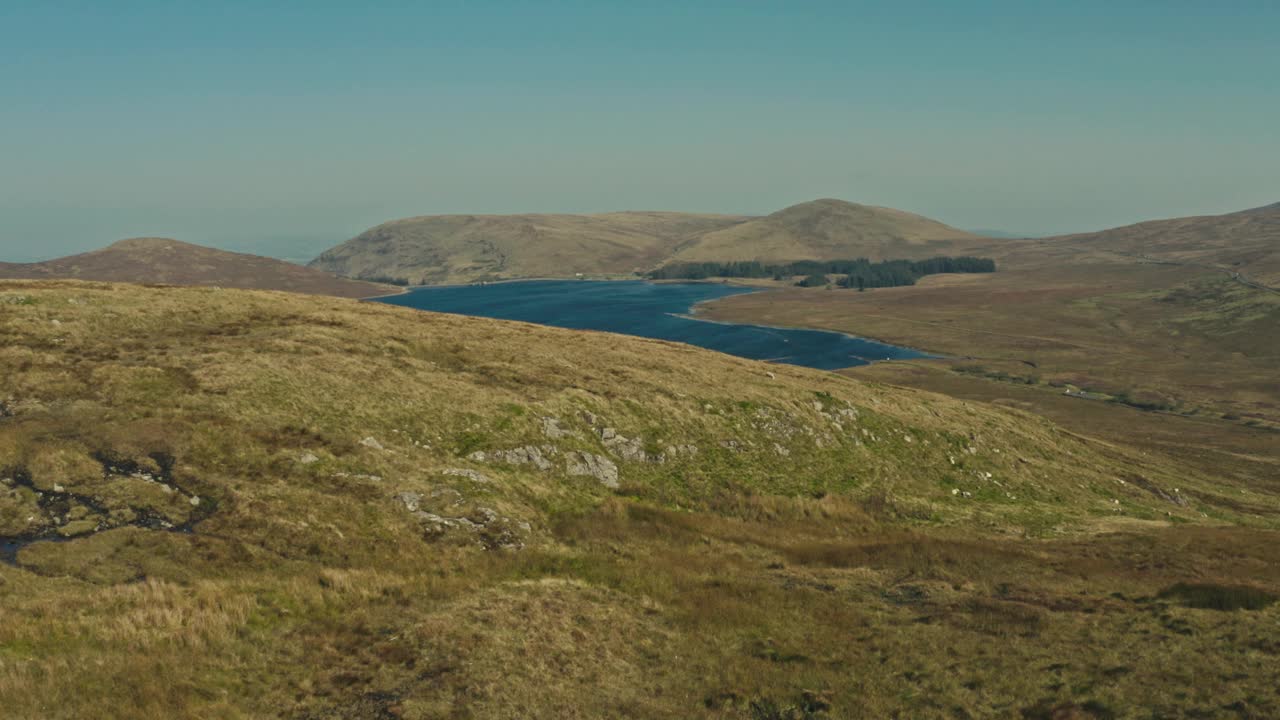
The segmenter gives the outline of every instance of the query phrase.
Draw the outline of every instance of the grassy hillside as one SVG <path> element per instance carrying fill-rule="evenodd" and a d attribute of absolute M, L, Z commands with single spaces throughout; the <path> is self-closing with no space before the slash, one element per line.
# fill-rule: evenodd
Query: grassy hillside
<path fill-rule="evenodd" d="M 916 259 L 939 255 L 968 254 L 971 249 L 992 245 L 992 241 L 920 216 L 894 209 L 862 205 L 831 199 L 823 199 L 789 207 L 764 217 L 702 234 L 677 252 L 670 262 L 749 260 L 773 262 L 813 259 L 825 260 L 864 257 L 874 261 L 896 259 Z"/>
<path fill-rule="evenodd" d="M 271 258 L 224 251 L 163 238 L 136 238 L 120 241 L 100 250 L 37 263 L 0 263 L 0 279 L 73 279 L 98 281 L 210 286 L 247 289 L 264 289 L 355 298 L 389 294 L 394 288 L 383 285 L 335 277 L 331 274 Z"/>
<path fill-rule="evenodd" d="M 459 282 L 527 277 L 554 277 L 628 275 L 667 263 L 739 260 L 784 261 L 867 257 L 873 260 L 919 258 L 988 248 L 995 242 L 910 213 L 829 199 L 796 205 L 762 218 L 651 212 L 627 212 L 592 215 L 431 216 L 399 220 L 381 225 L 319 256 L 310 266 L 348 277 L 405 281 L 415 284 Z"/>
<path fill-rule="evenodd" d="M 592 215 L 457 215 L 417 217 L 382 224 L 319 256 L 310 266 L 354 278 L 390 278 L 415 284 L 462 282 L 525 277 L 572 277 L 576 272 L 594 276 L 635 273 L 652 267 L 670 255 L 676 246 L 698 233 L 740 222 L 743 217 L 655 212 L 621 212 Z"/>
<path fill-rule="evenodd" d="M 0 282 L 0 537 L 0 691 L 7 718 L 118 717 L 483 718 L 1120 717 L 1141 709 L 1158 715 L 1280 712 L 1273 671 L 1280 648 L 1277 488 L 1244 486 L 1117 443 L 1088 440 L 1029 414 L 799 368 L 767 365 L 669 343 L 286 294 L 75 283 Z"/>
<path fill-rule="evenodd" d="M 1094 233 L 1051 238 L 1050 242 L 1082 252 L 1105 256 L 1119 254 L 1206 267 L 1215 267 L 1243 274 L 1246 278 L 1271 287 L 1280 287 L 1280 202 L 1264 207 L 1216 216 L 1200 216 L 1150 221 Z"/>

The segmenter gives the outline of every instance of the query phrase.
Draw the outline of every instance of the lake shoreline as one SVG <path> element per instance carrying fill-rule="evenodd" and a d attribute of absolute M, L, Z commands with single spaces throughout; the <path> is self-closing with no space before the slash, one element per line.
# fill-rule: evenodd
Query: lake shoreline
<path fill-rule="evenodd" d="M 421 286 L 375 301 L 422 310 L 526 322 L 578 330 L 603 331 L 687 344 L 749 359 L 834 371 L 891 360 L 938 359 L 937 354 L 833 330 L 717 320 L 705 316 L 705 304 L 733 295 L 757 293 L 769 289 L 747 284 L 691 281 L 655 282 L 643 279 L 611 281 L 522 279 L 484 284 Z"/>

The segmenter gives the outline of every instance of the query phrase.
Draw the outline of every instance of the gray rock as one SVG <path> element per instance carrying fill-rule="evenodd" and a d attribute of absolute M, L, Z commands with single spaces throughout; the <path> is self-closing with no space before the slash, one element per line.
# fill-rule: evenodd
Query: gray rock
<path fill-rule="evenodd" d="M 610 489 L 618 489 L 619 483 L 618 468 L 613 462 L 604 456 L 575 451 L 568 454 L 567 471 L 570 476 L 591 476 Z"/>
<path fill-rule="evenodd" d="M 527 464 L 533 465 L 540 470 L 549 470 L 554 466 L 547 456 L 555 455 L 555 448 L 551 446 L 535 446 L 529 445 L 506 450 L 495 451 L 490 454 L 490 458 L 495 461 L 518 465 Z"/>
<path fill-rule="evenodd" d="M 556 447 L 550 445 L 536 446 L 529 445 L 505 450 L 497 450 L 488 452 L 478 451 L 469 454 L 466 458 L 478 462 L 499 462 L 517 465 L 530 464 L 541 470 L 549 470 L 554 466 L 549 458 L 557 453 Z"/>
<path fill-rule="evenodd" d="M 314 454 L 309 452 L 306 452 L 300 456 L 298 462 L 304 465 L 315 464 L 313 463 L 319 462 L 320 458 Z"/>
<path fill-rule="evenodd" d="M 395 498 L 403 504 L 409 512 L 415 512 L 419 509 L 422 497 L 419 493 L 406 491 L 397 494 Z"/>
<path fill-rule="evenodd" d="M 667 446 L 664 455 L 669 458 L 694 457 L 699 453 L 699 449 L 696 445 L 690 444 L 681 444 L 679 445 L 671 445 Z"/>
<path fill-rule="evenodd" d="M 465 477 L 477 483 L 484 484 L 489 484 L 493 482 L 489 477 L 477 471 L 463 468 L 447 468 L 440 473 L 449 476 Z"/>
<path fill-rule="evenodd" d="M 618 433 L 612 428 L 605 428 L 600 431 L 603 444 L 609 451 L 621 459 L 630 462 L 643 462 L 659 464 L 665 462 L 666 458 L 664 454 L 650 454 L 645 450 L 644 443 L 638 438 L 629 438 Z"/>
<path fill-rule="evenodd" d="M 361 440 L 359 444 L 365 447 L 380 451 L 385 450 L 384 446 L 377 440 L 374 437 L 370 436 Z"/>

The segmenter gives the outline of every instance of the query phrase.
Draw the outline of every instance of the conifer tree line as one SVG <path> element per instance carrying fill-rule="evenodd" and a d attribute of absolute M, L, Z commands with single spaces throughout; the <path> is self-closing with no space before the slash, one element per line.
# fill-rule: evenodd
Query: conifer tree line
<path fill-rule="evenodd" d="M 830 284 L 829 276 L 839 276 L 835 282 L 838 286 L 858 289 L 912 285 L 921 277 L 932 274 L 947 273 L 988 273 L 997 270 L 993 259 L 968 256 L 953 257 L 939 256 L 923 260 L 895 260 L 872 262 L 867 259 L 818 261 L 808 260 L 777 264 L 767 264 L 756 261 L 709 262 L 676 264 L 662 267 L 648 273 L 649 279 L 767 278 L 782 280 L 803 277 L 795 284 L 808 287 Z"/>

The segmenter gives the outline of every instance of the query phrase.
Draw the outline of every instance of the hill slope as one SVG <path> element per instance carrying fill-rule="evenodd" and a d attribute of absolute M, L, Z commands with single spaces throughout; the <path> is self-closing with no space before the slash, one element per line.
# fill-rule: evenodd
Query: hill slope
<path fill-rule="evenodd" d="M 780 261 L 811 259 L 849 259 L 863 257 L 873 260 L 914 259 L 945 254 L 962 254 L 970 248 L 989 245 L 992 241 L 921 216 L 893 209 L 862 205 L 831 199 L 823 199 L 792 206 L 761 218 L 704 233 L 680 249 L 672 258 L 673 262 L 740 260 Z"/>
<path fill-rule="evenodd" d="M 742 217 L 655 212 L 621 212 L 592 215 L 455 215 L 415 217 L 381 224 L 317 257 L 310 266 L 349 277 L 370 279 L 393 278 L 419 284 L 528 277 L 571 277 L 575 274 L 627 274 L 654 266 L 670 255 L 675 247 L 697 233 L 739 222 Z"/>
<path fill-rule="evenodd" d="M 905 212 L 832 200 L 820 200 L 791 207 L 762 218 L 653 212 L 625 212 L 594 215 L 430 216 L 394 221 L 378 226 L 318 257 L 310 266 L 344 276 L 368 279 L 392 278 L 418 284 L 532 277 L 572 277 L 576 272 L 591 275 L 630 274 L 670 262 L 751 259 L 774 261 L 868 257 L 874 260 L 914 258 L 960 253 L 991 246 L 993 241 Z"/>
<path fill-rule="evenodd" d="M 1265 207 L 1213 216 L 1198 216 L 1149 221 L 1098 232 L 1063 236 L 1046 240 L 1059 245 L 1092 252 L 1114 252 L 1179 263 L 1207 265 L 1242 272 L 1251 279 L 1273 287 L 1280 286 L 1280 202 Z"/>
<path fill-rule="evenodd" d="M 395 290 L 387 286 L 335 277 L 330 274 L 279 260 L 253 255 L 234 253 L 163 238 L 138 238 L 120 241 L 100 250 L 37 263 L 0 263 L 0 279 L 75 279 L 97 281 L 212 286 L 247 289 L 261 289 L 356 298 L 387 294 Z"/>
<path fill-rule="evenodd" d="M 1274 598 L 1280 579 L 1273 531 L 1276 515 L 1275 494 L 1189 474 L 1159 457 L 1069 434 L 1034 416 L 799 368 L 768 365 L 659 341 L 420 312 L 377 304 L 277 293 L 59 282 L 0 282 L 0 561 L 0 696 L 12 717 L 97 717 L 105 706 L 116 717 L 926 717 L 945 707 L 967 716 L 1065 717 L 1085 706 L 1115 714 L 1206 715 L 1229 701 L 1260 717 L 1280 708 L 1268 649 L 1280 646 Z M 1198 679 L 1230 672 L 1230 695 L 1200 691 Z M 1171 666 L 1195 692 L 1166 692 Z"/>

